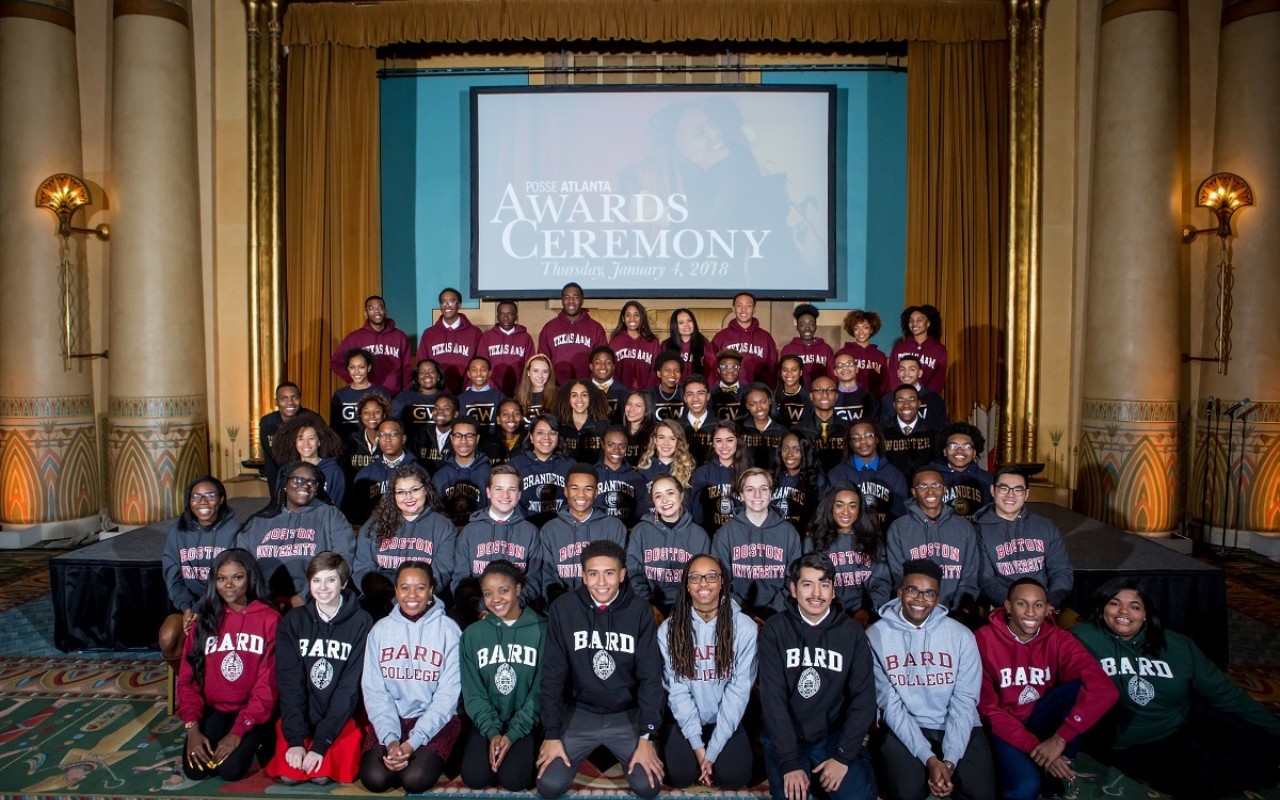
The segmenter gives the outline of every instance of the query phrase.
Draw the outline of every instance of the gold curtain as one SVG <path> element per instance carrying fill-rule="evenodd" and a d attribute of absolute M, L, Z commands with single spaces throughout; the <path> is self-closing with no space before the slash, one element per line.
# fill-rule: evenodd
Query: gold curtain
<path fill-rule="evenodd" d="M 364 323 L 363 297 L 380 292 L 379 108 L 375 50 L 331 44 L 291 47 L 288 57 L 285 152 L 285 262 L 281 292 L 286 315 L 285 376 L 303 386 L 305 404 L 327 416 L 329 396 L 343 384 L 328 369 L 330 355 L 345 333 Z"/>
<path fill-rule="evenodd" d="M 965 419 L 976 403 L 986 408 L 995 402 L 1001 383 L 999 359 L 1004 314 L 1003 287 L 1006 255 L 1008 171 L 1008 47 L 1004 41 L 957 44 L 910 42 L 908 51 L 907 136 L 908 183 L 906 305 L 931 303 L 940 310 L 949 358 L 946 399 L 951 419 Z"/>

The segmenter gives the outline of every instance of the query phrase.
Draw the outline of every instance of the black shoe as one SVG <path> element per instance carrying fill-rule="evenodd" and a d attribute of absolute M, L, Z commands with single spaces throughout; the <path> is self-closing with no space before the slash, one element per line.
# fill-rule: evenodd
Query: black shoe
<path fill-rule="evenodd" d="M 332 778 L 325 776 L 319 776 L 311 779 L 311 783 L 321 786 L 325 786 L 332 783 Z"/>
<path fill-rule="evenodd" d="M 287 786 L 294 786 L 298 785 L 302 781 L 284 776 L 281 776 L 276 779 L 280 784 Z"/>

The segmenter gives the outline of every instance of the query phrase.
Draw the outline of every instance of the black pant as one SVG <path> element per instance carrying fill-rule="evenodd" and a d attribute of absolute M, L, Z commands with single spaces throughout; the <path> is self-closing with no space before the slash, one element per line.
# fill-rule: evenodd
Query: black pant
<path fill-rule="evenodd" d="M 744 726 L 740 724 L 731 736 L 714 762 L 712 772 L 713 784 L 721 790 L 734 791 L 742 789 L 750 783 L 753 762 L 750 744 Z M 664 759 L 668 784 L 674 788 L 683 789 L 697 784 L 700 774 L 697 758 L 692 747 L 677 725 L 668 726 L 665 737 Z M 702 736 L 704 745 L 709 742 L 715 725 L 703 725 Z"/>
<path fill-rule="evenodd" d="M 409 758 L 408 764 L 403 770 L 396 772 L 387 769 L 382 760 L 386 752 L 385 747 L 378 746 L 366 750 L 361 758 L 359 773 L 360 780 L 369 792 L 382 793 L 394 788 L 403 788 L 408 795 L 427 792 L 437 783 L 443 771 L 445 761 L 425 746 L 418 747 Z"/>
<path fill-rule="evenodd" d="M 228 781 L 239 780 L 247 774 L 254 758 L 263 746 L 274 747 L 274 721 L 255 726 L 242 736 L 239 746 L 218 766 L 209 768 L 201 763 L 194 767 L 186 760 L 184 744 L 183 770 L 188 779 L 199 780 L 216 776 Z M 211 749 L 216 749 L 219 741 L 234 729 L 238 712 L 226 712 L 208 709 L 199 722 L 198 728 L 208 741 Z"/>
<path fill-rule="evenodd" d="M 481 790 L 495 785 L 506 791 L 517 792 L 527 791 L 534 786 L 535 762 L 540 745 L 541 737 L 530 734 L 513 741 L 496 773 L 489 767 L 489 739 L 473 727 L 468 733 L 464 746 L 460 770 L 460 776 L 466 785 L 473 790 Z"/>
<path fill-rule="evenodd" d="M 927 785 L 927 768 L 885 725 L 873 736 L 873 749 L 877 771 L 877 782 L 883 796 L 892 800 L 924 800 L 931 795 Z M 956 766 L 952 778 L 955 787 L 951 796 L 957 800 L 988 800 L 996 796 L 996 784 L 989 742 L 983 727 L 974 727 L 971 733 L 966 751 Z M 935 756 L 942 759 L 941 750 L 944 731 L 923 729 L 922 733 L 931 746 Z"/>

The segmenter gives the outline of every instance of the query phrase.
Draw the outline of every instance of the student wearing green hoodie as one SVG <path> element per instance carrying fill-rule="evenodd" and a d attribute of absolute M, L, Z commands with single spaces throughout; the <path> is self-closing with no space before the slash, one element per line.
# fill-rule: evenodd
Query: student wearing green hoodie
<path fill-rule="evenodd" d="M 528 791 L 533 785 L 535 757 L 541 745 L 540 716 L 541 653 L 546 631 L 546 620 L 520 601 L 528 578 L 523 570 L 503 558 L 489 562 L 481 574 L 481 591 L 487 615 L 467 628 L 462 637 L 462 690 L 464 706 L 474 726 L 464 745 L 460 776 L 471 789 L 482 790 L 493 784 L 512 792 Z"/>
<path fill-rule="evenodd" d="M 1239 795 L 1248 789 L 1267 789 L 1277 784 L 1277 748 L 1280 744 L 1280 721 L 1223 674 L 1188 637 L 1164 629 L 1150 595 L 1140 582 L 1123 576 L 1105 583 L 1092 595 L 1088 620 L 1071 629 L 1117 686 L 1120 698 L 1114 713 L 1114 739 L 1108 748 L 1093 748 L 1096 755 L 1124 772 L 1174 797 L 1200 800 Z"/>

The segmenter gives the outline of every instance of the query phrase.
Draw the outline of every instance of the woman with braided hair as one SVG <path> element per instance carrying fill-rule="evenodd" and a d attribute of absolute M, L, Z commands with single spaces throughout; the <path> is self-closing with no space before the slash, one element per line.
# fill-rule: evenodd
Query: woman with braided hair
<path fill-rule="evenodd" d="M 729 791 L 739 791 L 751 781 L 752 753 L 742 720 L 755 678 L 757 625 L 743 614 L 732 597 L 730 571 L 717 557 L 699 554 L 686 564 L 683 573 L 685 591 L 678 593 L 669 618 L 660 625 L 657 637 L 664 664 L 664 682 L 675 724 L 666 733 L 665 759 L 669 784 L 675 788 L 686 788 L 696 783 Z"/>

